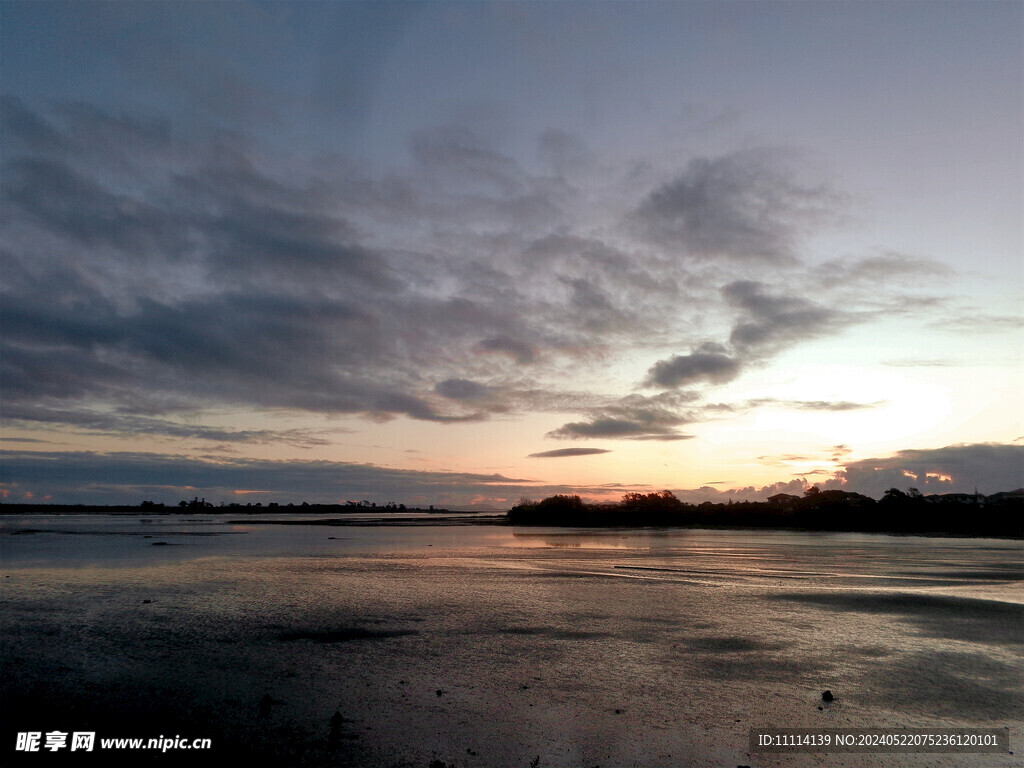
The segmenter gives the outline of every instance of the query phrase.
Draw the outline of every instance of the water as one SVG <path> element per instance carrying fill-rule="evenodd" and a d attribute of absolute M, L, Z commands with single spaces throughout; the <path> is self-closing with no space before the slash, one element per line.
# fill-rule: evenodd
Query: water
<path fill-rule="evenodd" d="M 238 515 L 173 517 L 21 517 L 0 519 L 0 600 L 4 701 L 18 713 L 5 727 L 73 728 L 86 719 L 112 734 L 162 736 L 172 726 L 282 765 L 420 766 L 435 760 L 460 766 L 542 766 L 1016 765 L 1011 755 L 750 754 L 747 743 L 749 728 L 1009 727 L 1015 753 L 1024 723 L 1024 563 L 1020 542 L 818 533 L 636 529 L 589 531 L 474 525 L 374 526 L 284 526 L 244 521 Z M 345 719 L 331 744 L 328 719 L 337 711 Z"/>

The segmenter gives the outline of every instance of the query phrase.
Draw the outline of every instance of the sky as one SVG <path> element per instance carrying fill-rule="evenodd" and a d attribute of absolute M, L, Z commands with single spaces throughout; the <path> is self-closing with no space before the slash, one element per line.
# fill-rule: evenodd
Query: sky
<path fill-rule="evenodd" d="M 170 504 L 197 496 L 216 504 L 365 501 L 498 509 L 559 492 L 610 502 L 628 491 L 671 489 L 684 501 L 759 499 L 816 485 L 879 496 L 888 488 L 990 493 L 1024 487 L 1024 156 L 1024 5 L 1019 2 L 136 2 L 4 2 L 0 11 L 0 418 L 0 494 L 9 502 Z"/>

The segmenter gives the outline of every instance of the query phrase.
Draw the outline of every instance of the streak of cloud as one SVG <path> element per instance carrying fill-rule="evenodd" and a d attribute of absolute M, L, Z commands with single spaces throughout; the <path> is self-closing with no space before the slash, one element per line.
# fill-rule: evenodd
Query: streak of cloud
<path fill-rule="evenodd" d="M 557 458 L 596 455 L 612 452 L 606 449 L 586 448 L 568 448 L 566 449 L 559 449 L 529 454 L 528 458 Z"/>

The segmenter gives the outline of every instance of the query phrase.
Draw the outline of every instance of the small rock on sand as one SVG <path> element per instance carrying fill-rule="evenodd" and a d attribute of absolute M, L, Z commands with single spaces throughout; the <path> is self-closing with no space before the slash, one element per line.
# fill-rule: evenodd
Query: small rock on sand
<path fill-rule="evenodd" d="M 259 703 L 258 708 L 258 717 L 265 718 L 270 714 L 273 703 L 274 703 L 272 697 L 268 694 L 264 694 Z"/>

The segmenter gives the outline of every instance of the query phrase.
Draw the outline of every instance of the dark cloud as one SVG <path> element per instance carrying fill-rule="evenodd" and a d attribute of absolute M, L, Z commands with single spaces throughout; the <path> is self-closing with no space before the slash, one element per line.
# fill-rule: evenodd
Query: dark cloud
<path fill-rule="evenodd" d="M 273 430 L 267 429 L 255 430 L 218 428 L 158 418 L 113 412 L 99 412 L 86 409 L 72 410 L 33 405 L 16 405 L 3 407 L 3 416 L 8 426 L 27 428 L 70 429 L 89 434 L 147 435 L 228 443 L 285 444 L 302 447 L 328 445 L 332 442 L 319 433 L 304 429 Z"/>
<path fill-rule="evenodd" d="M 720 490 L 715 488 L 708 484 L 696 489 L 678 489 L 672 491 L 682 502 L 698 504 L 707 501 L 719 503 L 725 503 L 729 501 L 763 501 L 770 497 L 779 493 L 786 493 L 794 495 L 801 495 L 808 486 L 803 479 L 794 479 L 758 487 L 750 486 Z"/>
<path fill-rule="evenodd" d="M 300 281 L 302 285 L 328 280 L 332 282 L 351 281 L 379 289 L 396 289 L 397 284 L 381 254 L 359 243 L 350 223 L 332 211 L 332 195 L 318 184 L 296 185 L 272 178 L 257 170 L 248 158 L 237 153 L 226 152 L 190 176 L 175 178 L 171 193 L 176 199 L 189 200 L 188 208 L 180 214 L 191 226 L 195 247 L 199 249 L 214 277 L 233 280 L 243 275 L 246 280 L 275 285 Z"/>
<path fill-rule="evenodd" d="M 241 458 L 198 458 L 152 453 L 0 451 L 0 491 L 12 502 L 31 492 L 36 499 L 49 495 L 53 503 L 137 504 L 144 498 L 171 504 L 197 495 L 215 503 L 240 500 L 235 490 L 259 491 L 261 501 L 334 503 L 347 499 L 366 499 L 383 503 L 390 501 L 424 504 L 468 505 L 481 496 L 502 501 L 511 506 L 517 498 L 562 493 L 582 493 L 618 499 L 613 488 L 548 485 L 495 473 L 435 472 L 385 468 L 365 464 L 325 461 L 276 461 Z"/>
<path fill-rule="evenodd" d="M 113 192 L 97 181 L 75 170 L 61 161 L 38 158 L 16 158 L 5 162 L 2 186 L 2 199 L 5 205 L 15 208 L 49 230 L 85 246 L 108 246 L 119 250 L 147 253 L 156 248 L 172 253 L 180 251 L 183 245 L 175 222 L 157 207 L 127 195 Z"/>
<path fill-rule="evenodd" d="M 844 469 L 836 473 L 836 479 L 828 483 L 828 487 L 836 487 L 859 492 L 878 498 L 890 487 L 901 488 L 916 487 L 924 493 L 973 493 L 975 489 L 982 493 L 987 494 L 1024 487 L 1024 445 L 992 444 L 983 443 L 951 446 L 934 449 L 911 449 L 900 451 L 891 457 L 866 459 L 847 463 Z"/>
<path fill-rule="evenodd" d="M 610 453 L 611 451 L 606 449 L 586 448 L 568 448 L 566 449 L 559 449 L 529 454 L 528 457 L 535 458 L 552 458 L 582 456 Z"/>
<path fill-rule="evenodd" d="M 284 407 L 329 413 L 404 414 L 414 418 L 435 421 L 463 420 L 470 415 L 442 413 L 421 396 L 402 391 L 406 383 L 373 376 L 364 366 L 369 362 L 381 367 L 402 353 L 390 337 L 382 337 L 379 320 L 342 302 L 267 295 L 224 294 L 213 299 L 197 299 L 169 305 L 147 299 L 137 299 L 135 311 L 122 315 L 110 304 L 98 306 L 90 317 L 62 307 L 5 299 L 2 319 L 12 330 L 0 362 L 9 402 L 40 397 L 79 399 L 91 396 L 111 397 L 127 408 L 135 388 L 192 397 L 197 403 L 216 401 L 272 408 Z M 391 374 L 400 373 L 401 364 L 394 365 Z"/>
<path fill-rule="evenodd" d="M 998 444 L 967 444 L 935 449 L 915 449 L 900 451 L 892 456 L 848 461 L 853 451 L 849 446 L 841 445 L 822 450 L 820 454 L 768 456 L 757 457 L 767 464 L 784 468 L 791 462 L 816 461 L 824 465 L 833 464 L 834 468 L 795 473 L 798 477 L 763 486 L 752 486 L 719 490 L 708 485 L 695 489 L 673 489 L 681 500 L 690 502 L 739 500 L 760 501 L 778 493 L 801 495 L 810 484 L 806 478 L 819 476 L 823 479 L 812 481 L 821 489 L 834 489 L 860 493 L 879 500 L 889 488 L 895 487 L 904 490 L 912 486 L 927 494 L 958 493 L 974 493 L 975 489 L 985 495 L 1024 487 L 1024 445 Z"/>
<path fill-rule="evenodd" d="M 587 422 L 570 422 L 557 429 L 547 433 L 547 437 L 570 439 L 602 437 L 609 438 L 633 437 L 664 429 L 668 434 L 668 428 L 653 424 L 612 418 L 597 418 Z"/>
<path fill-rule="evenodd" d="M 339 209 L 335 189 L 315 178 L 261 171 L 240 142 L 215 133 L 205 139 L 169 137 L 167 122 L 112 114 L 85 104 L 63 105 L 47 120 L 18 100 L 9 99 L 8 127 L 24 138 L 3 164 L 4 221 L 12 235 L 4 255 L 2 364 L 7 406 L 42 399 L 80 409 L 88 420 L 101 402 L 122 410 L 161 399 L 198 412 L 211 403 L 368 415 L 376 419 L 396 415 L 441 422 L 480 417 L 422 391 L 421 373 L 442 357 L 472 359 L 472 346 L 484 335 L 484 346 L 529 363 L 536 354 L 507 302 L 486 305 L 453 296 L 428 295 L 410 281 L 419 280 L 408 259 L 367 247 Z M 173 163 L 165 164 L 161 151 L 174 152 Z M 392 257 L 405 274 L 392 269 Z"/>
<path fill-rule="evenodd" d="M 477 400 L 488 396 L 492 390 L 488 387 L 469 380 L 454 378 L 437 383 L 434 388 L 437 393 L 447 398 L 457 400 Z"/>
<path fill-rule="evenodd" d="M 720 351 L 718 345 L 706 345 L 687 355 L 674 355 L 666 360 L 658 361 L 648 372 L 648 376 L 643 386 L 652 387 L 675 388 L 701 381 L 716 383 L 724 383 L 733 379 L 739 374 L 741 366 L 739 361 Z"/>
<path fill-rule="evenodd" d="M 638 207 L 636 216 L 647 236 L 689 255 L 779 262 L 791 260 L 804 227 L 834 213 L 838 195 L 821 185 L 806 185 L 797 180 L 781 153 L 765 149 L 743 151 L 712 158 L 705 157 L 693 159 L 678 177 L 649 194 Z"/>
<path fill-rule="evenodd" d="M 739 349 L 754 352 L 768 351 L 798 341 L 822 335 L 840 328 L 849 321 L 840 311 L 820 306 L 802 297 L 773 295 L 766 292 L 766 286 L 758 281 L 735 281 L 723 287 L 722 293 L 728 302 L 744 311 L 745 315 L 734 326 L 730 335 L 730 342 Z"/>
<path fill-rule="evenodd" d="M 528 364 L 534 362 L 536 351 L 531 345 L 519 340 L 504 336 L 498 336 L 482 340 L 479 344 L 480 348 L 487 351 L 501 352 L 511 355 L 519 364 Z"/>
<path fill-rule="evenodd" d="M 677 431 L 676 427 L 694 420 L 693 414 L 681 409 L 696 396 L 689 393 L 666 392 L 651 398 L 634 394 L 597 408 L 592 409 L 588 421 L 570 422 L 548 433 L 548 437 L 563 439 L 593 438 L 598 437 L 643 440 L 671 440 L 688 439 Z"/>
<path fill-rule="evenodd" d="M 854 451 L 847 445 L 842 444 L 831 447 L 831 460 L 837 462 L 842 462 Z"/>
<path fill-rule="evenodd" d="M 643 385 L 671 390 L 696 384 L 721 384 L 788 344 L 841 329 L 852 316 L 753 280 L 735 281 L 714 292 L 730 272 L 702 264 L 681 266 L 677 253 L 754 256 L 769 262 L 775 281 L 803 228 L 836 202 L 831 193 L 800 183 L 779 156 L 762 150 L 693 161 L 678 178 L 647 195 L 636 216 L 648 233 L 677 243 L 669 249 L 630 239 L 629 232 L 589 226 L 592 199 L 569 178 L 590 163 L 588 149 L 572 136 L 552 131 L 540 137 L 539 151 L 549 170 L 533 174 L 504 153 L 491 132 L 453 123 L 416 132 L 410 144 L 412 165 L 381 180 L 343 159 L 312 167 L 263 151 L 251 137 L 202 124 L 187 128 L 159 114 L 110 110 L 82 102 L 40 109 L 10 96 L 4 106 L 3 214 L 5 227 L 0 368 L 6 413 L 36 408 L 34 423 L 237 443 L 259 441 L 270 434 L 183 425 L 223 406 L 452 423 L 536 410 L 580 414 L 549 436 L 672 441 L 691 439 L 678 428 L 714 411 L 715 406 L 690 407 L 691 393 L 673 391 L 654 398 L 570 391 L 565 386 L 567 371 L 597 377 L 623 347 L 655 361 Z M 721 321 L 722 297 L 736 317 L 728 345 L 699 342 L 705 313 Z M 850 275 L 906 270 L 889 255 L 844 265 Z M 861 404 L 798 401 L 788 407 L 847 411 Z M 602 201 L 602 217 L 631 204 L 621 192 Z M 689 354 L 663 355 L 681 342 Z"/>

